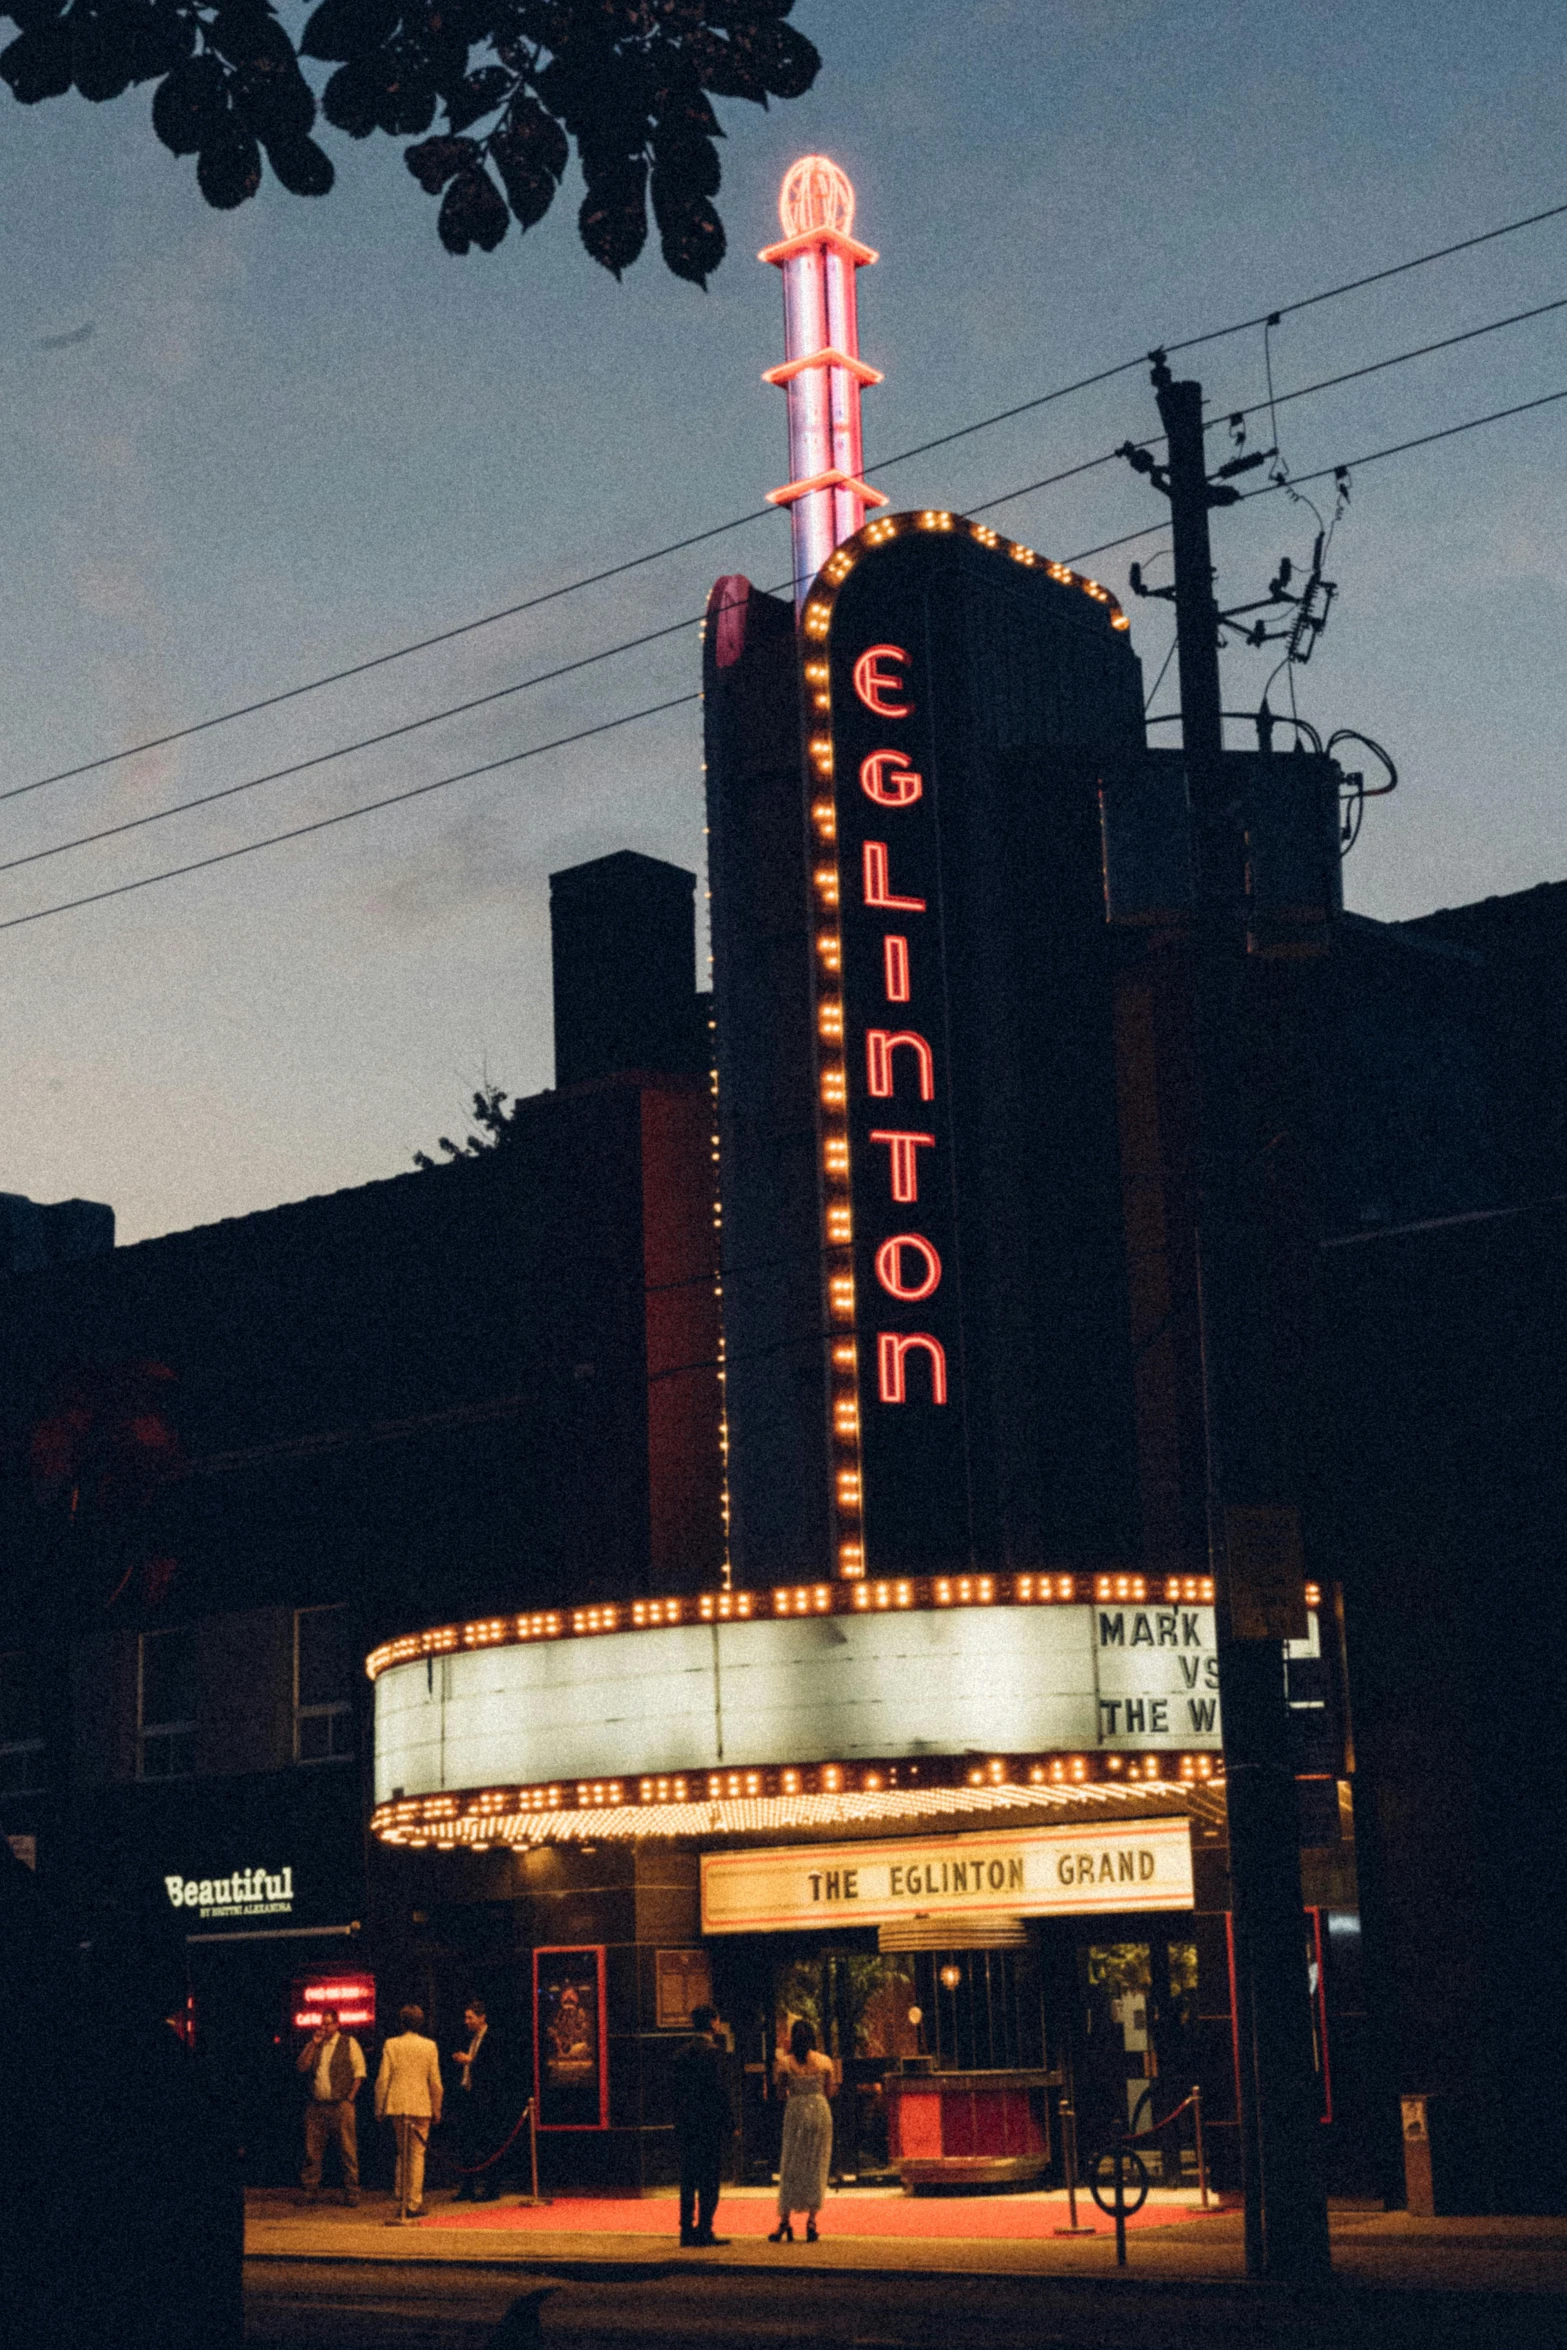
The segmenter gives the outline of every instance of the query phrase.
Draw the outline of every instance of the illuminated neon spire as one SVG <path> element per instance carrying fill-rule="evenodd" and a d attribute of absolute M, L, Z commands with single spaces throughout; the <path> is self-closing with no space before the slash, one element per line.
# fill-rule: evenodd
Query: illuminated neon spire
<path fill-rule="evenodd" d="M 796 608 L 834 548 L 861 528 L 866 508 L 889 502 L 862 480 L 861 387 L 883 379 L 858 356 L 855 272 L 878 259 L 876 252 L 851 238 L 855 193 L 845 173 L 825 156 L 811 155 L 794 162 L 783 182 L 778 206 L 785 239 L 761 251 L 759 259 L 782 269 L 787 360 L 762 379 L 785 388 L 788 400 L 791 481 L 769 494 L 769 502 L 791 507 Z"/>

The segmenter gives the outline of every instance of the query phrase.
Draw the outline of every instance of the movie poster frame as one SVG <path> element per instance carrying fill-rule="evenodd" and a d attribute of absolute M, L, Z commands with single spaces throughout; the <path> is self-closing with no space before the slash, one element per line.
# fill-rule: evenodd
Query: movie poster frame
<path fill-rule="evenodd" d="M 609 2127 L 608 2049 L 605 1944 L 538 1945 L 532 1953 L 532 2037 L 535 2093 L 542 2113 L 543 2081 L 540 2040 L 540 1960 L 549 1957 L 591 1957 L 594 1961 L 597 2003 L 597 2049 L 598 2120 L 587 2122 L 547 2122 L 540 2118 L 537 2127 L 540 2134 L 603 2130 Z"/>

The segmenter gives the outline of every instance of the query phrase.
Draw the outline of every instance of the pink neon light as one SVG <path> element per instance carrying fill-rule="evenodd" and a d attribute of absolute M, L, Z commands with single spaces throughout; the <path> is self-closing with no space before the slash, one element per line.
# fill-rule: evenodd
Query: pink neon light
<path fill-rule="evenodd" d="M 886 496 L 853 476 L 834 468 L 804 480 L 797 481 L 766 493 L 766 502 L 776 505 L 786 505 L 826 490 L 845 489 L 859 497 L 863 503 L 870 505 L 886 505 L 889 501 Z"/>
<path fill-rule="evenodd" d="M 920 1097 L 927 1102 L 934 1098 L 934 1067 L 931 1047 L 925 1038 L 912 1030 L 893 1032 L 873 1027 L 866 1032 L 867 1091 L 874 1098 L 891 1098 L 895 1088 L 894 1052 L 906 1047 L 914 1053 Z"/>
<path fill-rule="evenodd" d="M 867 508 L 888 502 L 864 482 L 860 410 L 861 385 L 875 374 L 859 361 L 855 279 L 858 268 L 876 260 L 875 252 L 850 237 L 855 195 L 847 176 L 825 156 L 800 157 L 783 180 L 779 206 L 785 240 L 762 251 L 761 260 L 779 267 L 783 275 L 786 361 L 768 377 L 783 386 L 788 403 L 791 481 L 769 499 L 790 509 L 797 608 L 835 547 L 860 530 Z"/>
<path fill-rule="evenodd" d="M 911 715 L 913 704 L 890 698 L 908 691 L 901 674 L 887 674 L 887 664 L 908 665 L 909 655 L 903 648 L 889 644 L 879 644 L 869 648 L 856 659 L 852 673 L 856 695 L 864 705 L 877 715 L 899 718 Z"/>
<path fill-rule="evenodd" d="M 883 947 L 885 993 L 889 1002 L 904 1003 L 910 1000 L 910 962 L 907 936 L 890 933 L 884 936 Z"/>
<path fill-rule="evenodd" d="M 779 219 L 788 239 L 824 230 L 846 237 L 852 229 L 855 212 L 855 193 L 847 175 L 825 155 L 811 154 L 798 159 L 788 170 L 779 192 Z"/>
<path fill-rule="evenodd" d="M 922 796 L 923 786 L 921 775 L 905 766 L 905 754 L 892 750 L 879 750 L 869 754 L 860 766 L 860 784 L 866 796 L 879 805 L 902 808 L 911 805 Z"/>
<path fill-rule="evenodd" d="M 885 1331 L 878 1334 L 878 1381 L 880 1401 L 900 1405 L 906 1402 L 905 1356 L 912 1350 L 922 1350 L 929 1358 L 931 1381 L 931 1401 L 941 1406 L 947 1402 L 947 1370 L 944 1350 L 940 1342 L 929 1333 L 900 1333 Z"/>
<path fill-rule="evenodd" d="M 913 911 L 926 911 L 926 901 L 921 897 L 895 895 L 891 889 L 888 845 L 883 842 L 867 840 L 863 844 L 863 896 L 866 907 Z"/>
<path fill-rule="evenodd" d="M 889 1174 L 892 1200 L 899 1204 L 915 1204 L 918 1198 L 918 1174 L 917 1151 L 923 1147 L 935 1147 L 936 1138 L 933 1134 L 903 1130 L 872 1130 L 868 1138 L 874 1144 L 885 1144 L 889 1149 Z"/>
<path fill-rule="evenodd" d="M 939 1253 L 923 1235 L 906 1233 L 891 1237 L 880 1245 L 874 1261 L 878 1281 L 888 1294 L 901 1302 L 920 1302 L 932 1295 L 940 1284 L 942 1269 Z M 902 1261 L 906 1250 L 919 1260 L 922 1270 L 910 1281 Z"/>
<path fill-rule="evenodd" d="M 761 381 L 774 386 L 783 386 L 804 370 L 825 367 L 843 367 L 864 386 L 876 385 L 885 380 L 883 373 L 857 357 L 829 348 L 789 361 L 763 372 Z"/>

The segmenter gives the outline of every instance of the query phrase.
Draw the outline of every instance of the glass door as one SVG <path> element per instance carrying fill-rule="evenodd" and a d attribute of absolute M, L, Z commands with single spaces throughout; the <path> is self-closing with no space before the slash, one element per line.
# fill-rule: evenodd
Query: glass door
<path fill-rule="evenodd" d="M 1086 2155 L 1123 2130 L 1135 2136 L 1155 2128 L 1155 2136 L 1143 2139 L 1138 2150 L 1162 2184 L 1179 2184 L 1191 2164 L 1191 2120 L 1184 2115 L 1164 2133 L 1155 2127 L 1185 2101 L 1196 2075 L 1195 2023 L 1198 1965 L 1196 1941 L 1160 1933 L 1145 1940 L 1083 1943 L 1078 1948 L 1078 2010 L 1074 2068 L 1080 2143 Z"/>

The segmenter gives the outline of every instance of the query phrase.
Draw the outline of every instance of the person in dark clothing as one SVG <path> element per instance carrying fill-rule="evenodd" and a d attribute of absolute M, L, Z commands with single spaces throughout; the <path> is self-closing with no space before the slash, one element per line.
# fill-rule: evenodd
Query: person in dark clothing
<path fill-rule="evenodd" d="M 87 1893 L 78 1904 L 48 1895 L 0 1836 L 0 2060 L 19 2125 L 0 2133 L 0 2339 L 8 2350 L 146 2350 L 242 2350 L 244 2211 L 238 2145 L 202 2052 L 189 2045 L 184 1942 L 163 1901 Z"/>
<path fill-rule="evenodd" d="M 704 2005 L 692 2010 L 693 2039 L 676 2059 L 673 2068 L 675 2137 L 679 2158 L 680 2192 L 680 2242 L 685 2247 L 707 2247 L 729 2241 L 715 2237 L 713 2227 L 719 2196 L 723 2154 L 734 2125 L 724 2070 L 724 2053 L 714 2008 Z"/>
<path fill-rule="evenodd" d="M 491 2160 L 504 2140 L 512 2117 L 505 2110 L 507 2104 L 503 2042 L 489 2026 L 484 2000 L 470 1996 L 463 2015 L 468 2046 L 453 2053 L 459 2084 L 452 2105 L 460 2129 L 458 2158 L 464 2174 L 455 2199 L 479 2201 L 496 2200 L 500 2191 L 500 2163 Z"/>

